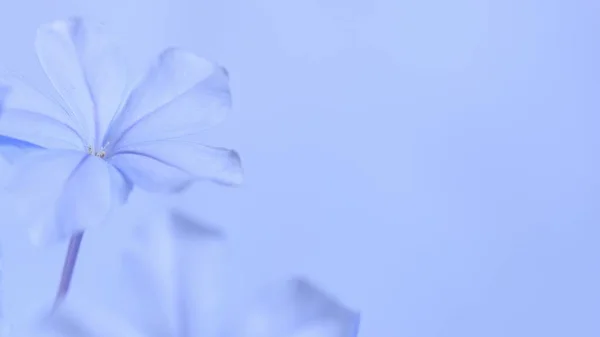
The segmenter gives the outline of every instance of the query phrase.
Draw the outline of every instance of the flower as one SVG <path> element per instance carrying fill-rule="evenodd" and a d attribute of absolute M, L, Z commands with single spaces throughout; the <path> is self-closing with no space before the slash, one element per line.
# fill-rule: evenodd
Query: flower
<path fill-rule="evenodd" d="M 150 223 L 145 219 L 138 219 L 143 225 L 137 226 L 133 243 L 129 240 L 116 245 L 122 263 L 118 269 L 118 275 L 104 275 L 118 282 L 118 287 L 106 289 L 96 281 L 92 286 L 98 294 L 80 292 L 77 296 L 70 296 L 37 327 L 41 334 L 35 336 L 88 337 L 190 337 L 195 336 L 224 337 L 356 337 L 358 332 L 359 314 L 349 309 L 304 278 L 294 277 L 265 288 L 245 301 L 246 289 L 234 289 L 232 279 L 245 279 L 228 266 L 228 251 L 223 233 L 212 226 L 201 223 L 183 213 L 168 211 L 149 215 Z"/>
<path fill-rule="evenodd" d="M 59 240 L 101 223 L 114 208 L 125 203 L 134 185 L 152 192 L 174 193 L 200 179 L 230 185 L 240 184 L 242 175 L 240 159 L 236 151 L 203 145 L 200 139 L 202 131 L 222 121 L 231 105 L 227 71 L 223 67 L 181 49 L 170 48 L 163 51 L 141 80 L 131 89 L 126 67 L 120 60 L 118 51 L 101 27 L 88 26 L 78 17 L 42 25 L 37 32 L 35 47 L 41 66 L 58 94 L 56 100 L 20 83 L 10 81 L 11 91 L 5 100 L 0 119 L 0 152 L 13 161 L 14 172 L 7 190 L 13 193 L 22 212 L 22 221 L 33 225 L 34 241 L 39 243 Z"/>
<path fill-rule="evenodd" d="M 306 279 L 300 278 L 291 278 L 264 291 L 254 305 L 248 310 L 240 324 L 236 325 L 234 336 L 245 337 L 277 337 L 281 336 L 300 337 L 357 337 L 360 318 L 359 314 L 349 310 Z"/>
<path fill-rule="evenodd" d="M 193 334 L 184 327 L 176 332 L 162 329 L 158 331 L 153 329 L 154 322 L 147 320 L 144 325 L 138 326 L 131 324 L 126 317 L 115 314 L 114 310 L 109 310 L 88 303 L 68 300 L 49 316 L 42 320 L 42 324 L 38 325 L 35 337 L 49 337 L 53 336 L 68 337 L 159 337 L 166 336 L 179 337 L 208 336 L 219 337 L 223 336 L 236 337 L 358 337 L 359 315 L 337 304 L 320 290 L 304 280 L 292 278 L 266 291 L 266 296 L 258 298 L 253 307 L 245 313 L 244 318 L 215 333 L 207 333 Z M 164 330 L 169 333 L 164 336 Z"/>

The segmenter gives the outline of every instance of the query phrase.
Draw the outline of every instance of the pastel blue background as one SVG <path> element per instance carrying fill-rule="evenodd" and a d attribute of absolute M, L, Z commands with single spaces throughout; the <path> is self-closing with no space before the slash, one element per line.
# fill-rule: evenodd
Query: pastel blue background
<path fill-rule="evenodd" d="M 278 1 L 106 0 L 100 1 L 24 0 L 0 2 L 0 65 L 26 74 L 35 82 L 42 78 L 32 44 L 38 24 L 76 14 L 105 22 L 126 41 L 127 52 L 145 62 L 166 45 L 179 45 L 220 62 L 230 68 L 235 111 L 224 125 L 210 132 L 211 143 L 236 148 L 242 153 L 246 174 L 246 185 L 239 190 L 199 184 L 186 195 L 173 201 L 189 211 L 226 228 L 239 260 L 240 273 L 254 279 L 269 279 L 292 273 L 306 275 L 352 307 L 363 311 L 360 337 L 600 336 L 600 218 L 599 137 L 600 113 L 600 3 L 589 0 L 419 0 L 330 0 Z M 5 307 L 10 318 L 17 322 L 30 316 L 54 295 L 65 247 L 35 250 L 15 231 L 5 243 Z M 74 287 L 93 287 L 95 263 L 109 248 L 116 231 L 86 238 Z"/>

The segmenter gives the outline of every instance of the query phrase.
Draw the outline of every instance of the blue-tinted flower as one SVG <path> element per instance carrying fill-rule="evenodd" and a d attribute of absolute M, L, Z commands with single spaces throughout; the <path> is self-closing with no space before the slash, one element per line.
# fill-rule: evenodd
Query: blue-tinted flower
<path fill-rule="evenodd" d="M 226 69 L 188 52 L 174 48 L 163 51 L 141 80 L 132 86 L 118 52 L 100 27 L 89 27 L 77 18 L 44 24 L 37 32 L 35 47 L 40 63 L 58 95 L 55 100 L 21 83 L 10 82 L 11 88 L 0 117 L 0 152 L 14 162 L 14 175 L 8 188 L 19 202 L 22 220 L 33 227 L 36 241 L 59 240 L 102 222 L 111 210 L 125 202 L 134 186 L 153 192 L 176 192 L 198 179 L 233 185 L 241 182 L 240 158 L 235 151 L 203 145 L 199 136 L 204 130 L 222 121 L 230 107 L 230 94 Z"/>
<path fill-rule="evenodd" d="M 246 289 L 235 288 L 245 276 L 227 266 L 228 256 L 225 238 L 221 232 L 213 227 L 200 223 L 180 212 L 166 218 L 154 212 L 151 222 L 139 226 L 134 241 L 114 248 L 120 252 L 111 265 L 118 265 L 118 272 L 109 276 L 118 282 L 118 287 L 103 288 L 99 283 L 89 285 L 105 294 L 93 295 L 89 293 L 69 297 L 43 322 L 39 336 L 88 337 L 162 337 L 166 336 L 179 337 L 357 337 L 360 316 L 305 279 L 293 278 L 266 288 L 253 296 L 247 296 Z"/>
<path fill-rule="evenodd" d="M 256 302 L 245 315 L 241 323 L 235 325 L 235 337 L 277 337 L 281 336 L 306 337 L 354 337 L 358 335 L 359 314 L 348 309 L 307 280 L 300 278 L 294 278 L 272 287 L 261 293 Z"/>
<path fill-rule="evenodd" d="M 326 295 L 319 289 L 300 279 L 290 279 L 259 296 L 254 304 L 245 314 L 241 321 L 230 320 L 231 325 L 223 326 L 222 330 L 193 333 L 184 326 L 162 326 L 157 329 L 157 324 L 186 322 L 190 323 L 195 317 L 187 317 L 188 321 L 183 320 L 168 322 L 165 318 L 154 321 L 150 318 L 137 325 L 126 316 L 119 315 L 115 310 L 93 304 L 88 301 L 79 302 L 69 299 L 62 303 L 58 309 L 45 319 L 34 336 L 43 337 L 57 336 L 66 337 L 160 337 L 164 336 L 181 337 L 193 337 L 197 336 L 218 337 L 226 336 L 231 337 L 358 337 L 359 315 L 345 308 Z M 218 320 L 215 316 L 203 318 Z M 140 312 L 147 311 L 147 307 Z"/>

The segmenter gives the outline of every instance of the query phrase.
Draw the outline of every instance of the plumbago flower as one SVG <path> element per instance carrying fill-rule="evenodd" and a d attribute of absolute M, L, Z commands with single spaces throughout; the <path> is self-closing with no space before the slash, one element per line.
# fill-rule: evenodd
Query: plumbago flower
<path fill-rule="evenodd" d="M 246 296 L 247 288 L 236 288 L 244 278 L 228 262 L 228 251 L 223 233 L 180 212 L 169 211 L 150 214 L 147 219 L 139 219 L 142 224 L 135 229 L 135 237 L 115 247 L 121 262 L 112 278 L 118 281 L 118 286 L 103 290 L 102 284 L 94 283 L 92 288 L 101 294 L 82 291 L 69 297 L 35 327 L 36 334 L 19 333 L 19 336 L 55 337 L 194 337 L 198 336 L 215 337 L 357 337 L 360 316 L 305 279 L 291 278 L 266 288 L 254 295 Z"/>
<path fill-rule="evenodd" d="M 240 320 L 232 320 L 230 325 L 216 332 L 194 334 L 184 326 L 179 326 L 179 330 L 168 330 L 164 327 L 159 331 L 155 329 L 157 323 L 148 319 L 142 325 L 135 325 L 128 321 L 126 316 L 117 315 L 114 310 L 68 299 L 49 316 L 43 319 L 40 325 L 35 328 L 34 332 L 27 332 L 21 336 L 36 337 L 160 337 L 166 336 L 179 337 L 194 337 L 198 336 L 217 337 L 357 337 L 359 330 L 359 315 L 349 310 L 306 280 L 299 278 L 292 278 L 266 289 L 256 297 L 253 305 L 249 306 Z M 160 331 L 169 331 L 169 335 L 163 335 Z"/>
<path fill-rule="evenodd" d="M 42 67 L 56 91 L 55 99 L 16 81 L 8 80 L 11 89 L 0 115 L 0 152 L 13 162 L 14 173 L 7 187 L 21 208 L 23 221 L 32 226 L 33 239 L 38 242 L 56 241 L 81 232 L 87 227 L 100 224 L 113 209 L 125 202 L 134 186 L 153 192 L 177 192 L 196 180 L 207 180 L 230 185 L 240 184 L 242 175 L 239 155 L 231 150 L 203 145 L 200 139 L 202 131 L 222 121 L 230 107 L 230 94 L 226 69 L 188 52 L 174 48 L 163 51 L 141 80 L 132 86 L 117 49 L 100 27 L 88 26 L 78 17 L 42 25 L 37 32 L 35 48 Z"/>

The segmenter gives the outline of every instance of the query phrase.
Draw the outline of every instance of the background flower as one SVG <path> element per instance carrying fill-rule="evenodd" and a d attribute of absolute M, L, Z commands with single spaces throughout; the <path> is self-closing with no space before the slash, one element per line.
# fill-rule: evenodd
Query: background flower
<path fill-rule="evenodd" d="M 43 333 L 39 336 L 51 336 L 51 332 L 66 337 L 102 336 L 155 337 L 169 336 L 178 337 L 196 336 L 263 337 L 356 337 L 358 330 L 359 316 L 306 280 L 299 278 L 293 278 L 265 288 L 248 301 L 244 298 L 232 298 L 227 286 L 232 284 L 227 277 L 244 278 L 243 274 L 229 273 L 226 241 L 223 234 L 216 228 L 196 221 L 179 212 L 153 212 L 154 221 L 136 226 L 133 233 L 133 245 L 124 245 L 118 261 L 120 274 L 115 281 L 120 286 L 110 296 L 83 294 L 68 297 L 58 310 L 44 320 L 40 328 Z"/>

